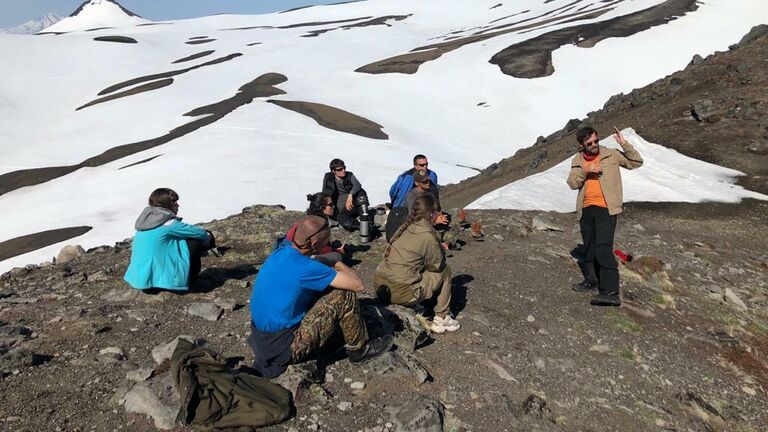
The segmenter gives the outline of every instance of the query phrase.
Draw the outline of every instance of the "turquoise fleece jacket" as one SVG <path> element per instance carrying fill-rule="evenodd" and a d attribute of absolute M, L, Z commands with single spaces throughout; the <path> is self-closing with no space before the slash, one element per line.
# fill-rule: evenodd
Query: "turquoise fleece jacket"
<path fill-rule="evenodd" d="M 190 265 L 190 257 L 186 239 L 209 240 L 209 235 L 204 229 L 184 223 L 171 211 L 163 208 L 155 207 L 146 207 L 135 223 L 137 232 L 133 241 L 130 264 L 124 278 L 132 287 L 138 289 L 159 288 L 182 291 L 188 290 L 188 284 Z"/>

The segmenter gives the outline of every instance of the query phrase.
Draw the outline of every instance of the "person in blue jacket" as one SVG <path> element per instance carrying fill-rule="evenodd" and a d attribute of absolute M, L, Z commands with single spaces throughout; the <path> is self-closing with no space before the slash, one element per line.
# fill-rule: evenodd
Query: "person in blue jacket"
<path fill-rule="evenodd" d="M 185 223 L 177 216 L 179 195 L 169 188 L 158 188 L 149 197 L 149 206 L 142 211 L 135 223 L 136 234 L 132 244 L 132 252 L 129 266 L 124 278 L 133 288 L 153 293 L 159 290 L 186 291 L 196 280 L 201 268 L 201 253 L 215 246 L 213 236 L 207 231 L 199 227 Z"/>
<path fill-rule="evenodd" d="M 389 193 L 391 204 L 393 208 L 406 206 L 406 198 L 411 189 L 414 188 L 414 180 L 413 175 L 416 170 L 426 170 L 429 176 L 432 186 L 431 192 L 439 201 L 438 181 L 436 173 L 428 169 L 428 160 L 426 156 L 422 154 L 417 154 L 413 159 L 414 167 L 404 172 L 399 176 L 391 187 Z"/>

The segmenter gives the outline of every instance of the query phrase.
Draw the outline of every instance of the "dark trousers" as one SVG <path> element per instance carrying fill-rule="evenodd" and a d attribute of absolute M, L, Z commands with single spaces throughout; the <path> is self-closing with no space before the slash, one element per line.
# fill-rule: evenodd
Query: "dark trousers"
<path fill-rule="evenodd" d="M 335 217 L 339 224 L 347 231 L 353 231 L 359 229 L 359 223 L 357 220 L 359 213 L 357 208 L 354 204 L 356 200 L 353 197 L 353 206 L 351 210 L 346 210 L 346 201 L 349 194 L 343 194 L 338 197 L 335 208 L 336 212 Z"/>
<path fill-rule="evenodd" d="M 611 216 L 606 208 L 590 206 L 583 209 L 580 224 L 581 232 L 584 244 L 586 250 L 584 272 L 585 279 L 598 284 L 600 294 L 619 293 L 619 278 L 617 262 L 613 253 L 613 243 L 617 219 L 616 215 Z"/>
<path fill-rule="evenodd" d="M 202 240 L 192 239 L 186 239 L 190 256 L 190 260 L 189 283 L 190 285 L 196 282 L 201 270 L 201 258 L 203 253 L 215 247 L 215 241 L 213 236 L 209 231 L 209 236 L 210 240 L 207 242 Z"/>

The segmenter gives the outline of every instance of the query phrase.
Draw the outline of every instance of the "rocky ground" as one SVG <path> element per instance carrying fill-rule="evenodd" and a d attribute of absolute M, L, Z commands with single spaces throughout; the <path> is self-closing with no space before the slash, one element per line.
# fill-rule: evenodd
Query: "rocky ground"
<path fill-rule="evenodd" d="M 470 212 L 469 218 L 484 223 L 485 242 L 469 241 L 448 260 L 454 271 L 454 309 L 463 328 L 455 334 L 434 335 L 434 342 L 411 352 L 418 329 L 406 309 L 376 305 L 368 285 L 364 309 L 372 332 L 395 332 L 399 349 L 381 361 L 358 368 L 330 349 L 317 361 L 289 371 L 280 382 L 295 392 L 297 413 L 291 420 L 264 430 L 391 431 L 397 430 L 496 431 L 555 430 L 607 431 L 611 430 L 760 431 L 768 424 L 768 308 L 768 203 L 750 201 L 740 204 L 631 204 L 621 218 L 616 245 L 635 259 L 621 268 L 624 306 L 607 310 L 588 305 L 588 295 L 572 292 L 568 286 L 580 278 L 574 251 L 580 236 L 573 214 L 503 211 Z M 0 284 L 0 429 L 11 431 L 88 431 L 189 429 L 173 423 L 178 403 L 166 360 L 175 339 L 182 335 L 201 341 L 243 366 L 252 360 L 247 346 L 250 286 L 276 238 L 300 214 L 273 207 L 252 207 L 235 216 L 205 225 L 217 234 L 223 255 L 204 258 L 201 290 L 186 295 L 137 293 L 121 281 L 130 253 L 129 243 L 90 250 L 68 263 L 14 270 L 3 275 Z M 386 244 L 380 238 L 349 258 L 368 282 Z M 357 238 L 334 229 L 334 236 L 354 244 Z"/>

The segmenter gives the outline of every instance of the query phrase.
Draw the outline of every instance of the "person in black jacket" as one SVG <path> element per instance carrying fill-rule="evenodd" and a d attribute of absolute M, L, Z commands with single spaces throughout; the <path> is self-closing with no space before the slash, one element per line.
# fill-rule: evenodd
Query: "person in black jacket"
<path fill-rule="evenodd" d="M 346 167 L 343 161 L 339 159 L 334 159 L 329 164 L 330 172 L 326 173 L 323 180 L 322 192 L 330 195 L 336 204 L 333 215 L 331 219 L 337 220 L 342 227 L 348 231 L 353 231 L 359 228 L 359 222 L 357 219 L 359 212 L 357 204 L 358 197 L 366 194 L 360 183 L 356 178 L 352 172 L 346 170 Z"/>

